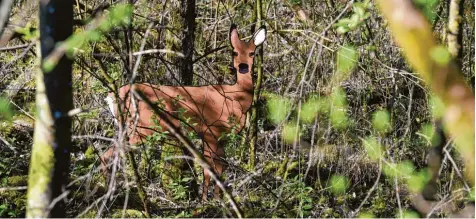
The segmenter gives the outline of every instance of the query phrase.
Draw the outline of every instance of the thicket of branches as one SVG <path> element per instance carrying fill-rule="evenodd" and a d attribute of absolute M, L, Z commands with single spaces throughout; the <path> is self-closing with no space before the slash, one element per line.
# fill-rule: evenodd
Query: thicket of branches
<path fill-rule="evenodd" d="M 261 0 L 262 20 L 268 31 L 263 53 L 261 94 L 257 103 L 256 142 L 248 128 L 238 135 L 231 136 L 226 148 L 228 168 L 223 178 L 245 217 L 359 217 L 447 216 L 474 203 L 474 181 L 465 179 L 465 162 L 450 135 L 445 142 L 434 121 L 442 115 L 441 101 L 408 63 L 388 27 L 388 23 L 374 1 L 279 1 Z M 163 143 L 163 135 L 157 134 L 133 151 L 134 157 L 128 160 L 124 156 L 116 162 L 121 167 L 114 182 L 107 181 L 99 168 L 99 157 L 117 138 L 115 125 L 103 99 L 134 76 L 136 81 L 164 85 L 180 85 L 232 84 L 236 78 L 229 69 L 232 59 L 228 33 L 231 23 L 237 24 L 241 36 L 249 38 L 258 27 L 255 1 L 211 1 L 205 0 L 133 1 L 132 15 L 128 21 L 121 20 L 128 15 L 109 16 L 114 7 L 128 2 L 79 0 L 74 2 L 74 34 L 85 44 L 73 51 L 73 103 L 81 111 L 73 116 L 73 139 L 66 211 L 66 216 L 143 217 L 215 217 L 236 216 L 226 200 L 201 203 L 191 191 L 193 177 L 201 184 L 203 175 L 197 164 L 195 175 L 181 173 L 181 151 L 175 142 Z M 38 1 L 14 1 L 9 24 L 0 42 L 0 112 L 4 112 L 0 126 L 0 217 L 23 217 L 26 210 L 26 187 L 35 118 L 35 81 L 33 76 L 37 70 Z M 448 41 L 459 43 L 459 52 L 451 53 L 468 85 L 474 90 L 474 1 L 419 0 L 414 2 L 430 23 L 437 42 L 446 47 Z M 440 146 L 441 165 L 437 165 L 437 180 L 428 159 L 435 145 Z M 452 21 L 450 4 L 459 4 L 459 30 L 447 26 Z M 101 22 L 108 19 L 120 20 L 114 25 L 94 32 Z M 415 194 L 422 194 L 431 211 L 422 211 Z M 250 162 L 250 142 L 255 143 L 256 163 Z M 195 12 L 186 12 L 187 4 L 195 4 Z M 139 173 L 141 182 L 137 182 L 134 172 Z M 144 211 L 144 197 L 148 204 L 148 210 Z M 138 164 L 131 168 L 132 159 Z M 189 23 L 195 13 L 194 22 Z"/>

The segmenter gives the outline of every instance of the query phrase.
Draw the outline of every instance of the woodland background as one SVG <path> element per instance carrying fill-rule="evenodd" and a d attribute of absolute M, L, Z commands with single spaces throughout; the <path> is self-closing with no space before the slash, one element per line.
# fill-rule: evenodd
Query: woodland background
<path fill-rule="evenodd" d="M 231 140 L 226 147 L 228 167 L 223 177 L 245 217 L 426 217 L 412 203 L 414 194 L 420 192 L 434 204 L 429 215 L 446 216 L 474 203 L 474 182 L 467 184 L 461 173 L 464 169 L 463 161 L 452 141 L 432 140 L 438 134 L 435 119 L 440 112 L 437 99 L 407 62 L 387 27 L 388 22 L 384 19 L 374 1 L 316 0 L 194 0 L 130 1 L 76 0 L 74 4 L 74 33 L 80 34 L 94 27 L 92 19 L 120 20 L 98 34 L 82 35 L 90 40 L 74 52 L 73 73 L 73 103 L 81 112 L 73 116 L 72 131 L 73 137 L 68 194 L 65 208 L 67 217 L 145 217 L 143 199 L 147 199 L 149 217 L 223 217 L 235 216 L 224 200 L 203 203 L 190 192 L 194 175 L 180 173 L 180 150 L 173 144 L 156 145 L 165 137 L 159 134 L 149 137 L 148 143 L 134 151 L 135 170 L 126 157 L 120 162 L 126 167 L 119 173 L 115 184 L 108 184 L 99 168 L 98 156 L 111 146 L 110 139 L 116 138 L 114 123 L 104 101 L 110 87 L 126 84 L 134 68 L 139 52 L 143 52 L 135 81 L 171 85 L 232 84 L 235 78 L 229 69 L 232 59 L 228 36 L 230 24 L 237 23 L 241 37 L 249 37 L 262 22 L 267 28 L 267 40 L 255 61 L 259 59 L 255 72 L 262 71 L 260 95 L 255 105 L 256 120 L 250 119 L 251 126 L 238 135 L 228 136 Z M 24 217 L 26 209 L 26 192 L 35 118 L 35 73 L 38 68 L 37 46 L 38 34 L 38 1 L 18 0 L 13 3 L 9 25 L 5 35 L 10 34 L 10 40 L 0 48 L 0 108 L 3 113 L 0 122 L 0 217 Z M 466 82 L 474 90 L 475 1 L 414 0 L 415 4 L 430 22 L 435 38 L 443 45 L 451 47 L 450 13 L 460 13 L 456 51 L 453 55 Z M 434 145 L 444 146 L 439 179 L 433 182 L 427 171 L 429 156 Z M 126 16 L 119 11 L 111 18 L 111 9 L 123 3 L 133 3 L 132 16 L 128 22 L 118 22 Z M 196 181 L 202 183 L 202 173 L 197 164 Z M 135 182 L 134 173 L 139 173 L 142 183 Z M 459 10 L 451 12 L 450 4 L 459 5 Z"/>

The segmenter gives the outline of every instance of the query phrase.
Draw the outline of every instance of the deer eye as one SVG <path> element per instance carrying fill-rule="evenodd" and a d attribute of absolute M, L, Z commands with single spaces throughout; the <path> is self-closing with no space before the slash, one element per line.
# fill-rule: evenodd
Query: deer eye
<path fill-rule="evenodd" d="M 253 52 L 252 52 L 248 54 L 250 55 L 248 56 L 252 57 L 256 54 Z"/>
<path fill-rule="evenodd" d="M 238 53 L 234 51 L 232 52 L 232 56 L 238 56 Z"/>

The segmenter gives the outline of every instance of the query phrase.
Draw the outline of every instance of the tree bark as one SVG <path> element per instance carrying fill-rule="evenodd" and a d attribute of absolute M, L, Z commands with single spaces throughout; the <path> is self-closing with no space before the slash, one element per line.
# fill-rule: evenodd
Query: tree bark
<path fill-rule="evenodd" d="M 460 5 L 461 1 L 459 0 L 452 0 L 450 1 L 449 10 L 448 31 L 448 37 L 447 35 L 448 45 L 448 49 L 452 56 L 456 58 L 458 58 L 460 54 L 460 50 L 461 46 L 459 41 L 460 37 L 459 38 L 460 30 L 460 23 L 461 19 L 460 14 Z"/>
<path fill-rule="evenodd" d="M 192 85 L 193 81 L 193 53 L 194 49 L 195 29 L 195 20 L 196 16 L 195 9 L 195 0 L 181 0 L 181 7 L 180 11 L 181 15 L 182 23 L 182 52 L 184 56 L 181 61 L 180 66 L 180 76 L 181 84 L 186 85 Z"/>
<path fill-rule="evenodd" d="M 263 46 L 258 48 L 258 53 L 257 53 L 255 65 L 256 65 L 256 83 L 255 81 L 253 100 L 251 108 L 250 131 L 251 140 L 250 138 L 249 164 L 249 168 L 253 170 L 256 164 L 256 145 L 257 139 L 258 117 L 258 112 L 257 107 L 260 94 L 261 87 L 262 81 L 262 75 L 263 69 L 262 65 L 263 61 Z M 262 16 L 262 4 L 261 0 L 256 0 L 255 11 L 256 9 L 256 24 L 258 25 L 258 29 L 263 23 Z"/>
<path fill-rule="evenodd" d="M 65 186 L 69 177 L 71 138 L 71 119 L 67 114 L 73 107 L 72 96 L 72 61 L 64 55 L 50 72 L 45 72 L 43 66 L 46 59 L 54 51 L 56 43 L 63 41 L 72 34 L 73 16 L 73 0 L 46 0 L 40 2 L 40 29 L 41 67 L 37 73 L 37 91 L 36 95 L 37 113 L 29 175 L 27 205 L 27 217 L 65 217 L 65 198 L 58 197 L 66 190 Z"/>

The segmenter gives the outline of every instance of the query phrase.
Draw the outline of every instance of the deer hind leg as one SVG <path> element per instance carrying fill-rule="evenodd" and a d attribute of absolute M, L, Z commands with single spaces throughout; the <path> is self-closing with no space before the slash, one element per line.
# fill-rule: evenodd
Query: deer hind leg
<path fill-rule="evenodd" d="M 225 166 L 223 161 L 225 157 L 225 151 L 218 143 L 215 139 L 208 139 L 208 141 L 204 142 L 204 155 L 207 161 L 211 167 L 217 175 L 217 177 L 221 177 L 222 174 L 225 169 Z M 202 199 L 204 202 L 207 198 L 210 182 L 210 174 L 208 170 L 204 170 L 204 177 Z M 215 200 L 220 198 L 220 190 L 219 186 L 215 182 L 214 196 Z"/>

